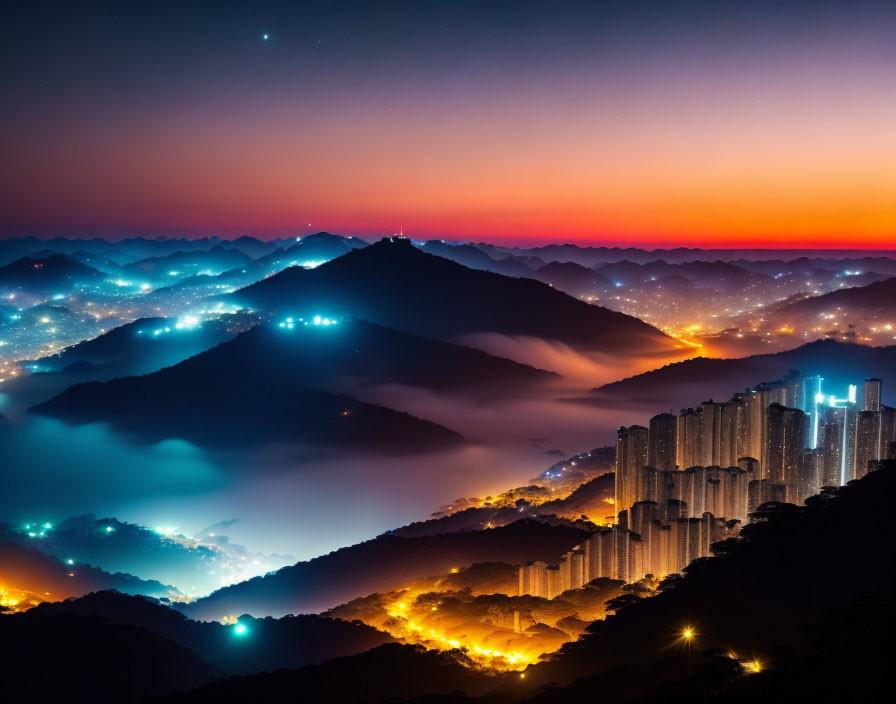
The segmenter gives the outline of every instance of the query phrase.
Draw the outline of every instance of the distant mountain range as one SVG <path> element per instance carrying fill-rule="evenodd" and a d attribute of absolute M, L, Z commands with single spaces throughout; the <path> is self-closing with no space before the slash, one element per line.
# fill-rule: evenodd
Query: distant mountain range
<path fill-rule="evenodd" d="M 662 260 L 672 264 L 699 261 L 723 261 L 743 265 L 747 263 L 768 267 L 767 273 L 779 272 L 781 264 L 788 264 L 791 269 L 811 267 L 836 260 L 849 268 L 861 267 L 886 272 L 882 265 L 896 265 L 896 248 L 889 251 L 873 250 L 748 249 L 659 248 L 650 250 L 636 247 L 587 246 L 570 243 L 531 247 L 513 247 L 481 242 L 466 242 L 429 240 L 420 244 L 439 243 L 449 247 L 471 247 L 486 253 L 495 261 L 511 256 L 534 270 L 550 262 L 576 262 L 588 268 L 625 260 L 640 263 Z M 108 256 L 112 259 L 125 257 L 128 261 L 194 250 L 209 250 L 217 246 L 239 249 L 254 259 L 294 245 L 299 238 L 304 241 L 316 235 L 309 235 L 262 240 L 248 235 L 229 240 L 218 237 L 186 238 L 160 237 L 129 237 L 120 239 L 52 237 L 44 240 L 33 236 L 11 237 L 0 240 L 0 263 L 7 263 L 26 255 L 45 250 L 70 254 L 80 250 Z M 350 241 L 354 241 L 363 246 L 364 240 L 354 237 L 345 237 Z M 315 233 L 341 239 L 340 235 Z M 896 274 L 896 267 L 890 272 Z"/>
<path fill-rule="evenodd" d="M 249 263 L 251 259 L 246 253 L 234 248 L 228 248 L 218 245 L 207 251 L 197 250 L 178 252 L 164 256 L 141 259 L 121 267 L 121 275 L 132 276 L 154 280 L 163 280 L 179 274 L 194 274 L 206 271 L 214 275 Z"/>

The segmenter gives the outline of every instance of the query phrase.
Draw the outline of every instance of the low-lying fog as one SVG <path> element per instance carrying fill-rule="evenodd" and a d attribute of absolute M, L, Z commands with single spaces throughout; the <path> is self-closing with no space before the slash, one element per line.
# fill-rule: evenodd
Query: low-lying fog
<path fill-rule="evenodd" d="M 29 416 L 0 424 L 4 485 L 0 498 L 0 520 L 54 522 L 75 514 L 92 513 L 147 525 L 175 526 L 188 536 L 213 523 L 235 517 L 239 522 L 227 530 L 232 540 L 258 551 L 288 553 L 304 560 L 374 536 L 386 530 L 423 518 L 458 496 L 483 496 L 521 484 L 563 457 L 614 442 L 618 425 L 645 422 L 655 409 L 600 408 L 561 400 L 586 394 L 588 388 L 656 366 L 655 360 L 630 360 L 609 365 L 562 348 L 537 342 L 528 344 L 528 363 L 568 373 L 568 378 L 556 382 L 541 397 L 485 402 L 392 385 L 370 387 L 355 395 L 441 423 L 464 434 L 470 445 L 447 453 L 406 456 L 372 456 L 285 446 L 261 448 L 253 452 L 221 453 L 175 439 L 151 445 L 134 443 L 101 425 L 70 427 L 54 420 Z M 491 336 L 487 341 L 495 353 L 511 344 L 520 358 L 520 341 Z"/>

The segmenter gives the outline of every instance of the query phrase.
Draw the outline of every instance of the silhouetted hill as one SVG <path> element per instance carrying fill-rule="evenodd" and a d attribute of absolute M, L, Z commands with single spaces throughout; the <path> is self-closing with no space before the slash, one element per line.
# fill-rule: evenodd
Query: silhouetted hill
<path fill-rule="evenodd" d="M 201 376 L 191 376 L 192 365 L 185 368 L 177 365 L 149 375 L 75 385 L 58 396 L 33 408 L 33 412 L 58 418 L 70 423 L 108 422 L 115 428 L 145 439 L 183 438 L 203 445 L 233 447 L 279 441 L 396 452 L 442 448 L 462 442 L 461 436 L 439 425 L 383 407 L 361 402 L 350 397 L 311 389 L 290 378 L 279 379 L 262 368 L 253 366 L 248 369 L 216 368 L 214 373 Z M 203 367 L 198 372 L 211 372 L 211 367 Z"/>
<path fill-rule="evenodd" d="M 568 517 L 586 515 L 595 523 L 602 524 L 601 519 L 615 514 L 614 506 L 608 501 L 615 498 L 615 474 L 611 472 L 594 478 L 581 485 L 567 497 L 563 499 L 545 502 L 537 507 L 538 512 L 542 514 L 554 514 Z"/>
<path fill-rule="evenodd" d="M 100 254 L 83 250 L 78 250 L 71 253 L 70 256 L 84 264 L 107 274 L 116 274 L 120 269 L 120 265 L 116 262 Z"/>
<path fill-rule="evenodd" d="M 353 316 L 406 331 L 447 340 L 467 333 L 492 332 L 559 340 L 580 348 L 620 353 L 624 352 L 672 350 L 674 342 L 658 330 L 632 317 L 587 304 L 531 279 L 506 277 L 489 272 L 469 269 L 449 260 L 423 253 L 406 240 L 388 237 L 364 249 L 356 250 L 311 271 L 293 267 L 232 294 L 231 298 L 251 308 L 288 312 L 306 317 L 317 314 L 333 316 Z"/>
<path fill-rule="evenodd" d="M 258 619 L 240 615 L 239 622 L 247 630 L 244 637 L 236 635 L 232 626 L 214 622 L 191 621 L 178 611 L 153 600 L 105 591 L 59 603 L 43 604 L 34 610 L 36 615 L 71 614 L 98 616 L 117 625 L 140 627 L 173 641 L 194 652 L 224 675 L 242 674 L 319 663 L 331 658 L 359 653 L 393 641 L 391 636 L 364 624 L 313 615 Z"/>
<path fill-rule="evenodd" d="M 479 562 L 503 562 L 514 564 L 537 558 L 555 563 L 562 553 L 582 540 L 587 532 L 563 525 L 548 525 L 534 521 L 518 521 L 510 525 L 490 530 L 409 538 L 386 535 L 235 585 L 223 588 L 204 598 L 180 607 L 190 618 L 211 619 L 234 613 L 250 613 L 257 616 L 321 611 L 359 596 L 401 587 L 415 579 L 448 572 L 452 569 Z"/>
<path fill-rule="evenodd" d="M 735 392 L 739 392 L 760 382 L 778 379 L 792 369 L 799 369 L 806 375 L 821 374 L 825 379 L 825 388 L 840 388 L 868 377 L 889 378 L 896 363 L 896 346 L 874 348 L 860 345 L 830 341 L 816 341 L 788 351 L 736 359 L 696 358 L 666 365 L 658 369 L 603 386 L 596 390 L 600 398 L 654 402 L 660 408 L 692 406 L 706 399 L 727 400 Z"/>
<path fill-rule="evenodd" d="M 97 590 L 114 589 L 130 594 L 141 594 L 158 597 L 174 596 L 178 590 L 154 580 L 143 580 L 126 573 L 111 574 L 100 569 L 73 559 L 61 560 L 45 554 L 38 549 L 41 539 L 34 539 L 36 547 L 27 547 L 14 542 L 0 542 L 0 586 L 10 589 L 27 591 L 43 599 L 57 601 L 75 596 L 80 596 Z"/>
<path fill-rule="evenodd" d="M 216 670 L 189 650 L 165 638 L 141 628 L 111 623 L 101 617 L 72 614 L 44 614 L 34 610 L 23 613 L 0 616 L 0 660 L 3 664 L 3 696 L 7 701 L 54 702 L 140 702 L 176 691 L 184 691 L 196 687 L 217 674 Z"/>
<path fill-rule="evenodd" d="M 114 328 L 108 332 L 65 349 L 60 353 L 29 362 L 29 366 L 36 373 L 9 380 L 3 389 L 13 398 L 17 408 L 25 409 L 53 398 L 74 384 L 96 381 L 104 381 L 117 377 L 150 373 L 167 366 L 175 364 L 231 338 L 237 333 L 231 327 L 242 327 L 239 316 L 223 316 L 219 319 L 206 321 L 199 325 L 185 327 L 178 319 L 158 318 L 145 318 Z M 41 312 L 61 323 L 73 315 L 67 311 L 61 313 L 43 306 Z"/>
<path fill-rule="evenodd" d="M 362 384 L 395 383 L 446 391 L 465 391 L 471 393 L 497 393 L 499 389 L 521 391 L 526 387 L 556 378 L 555 374 L 524 365 L 471 348 L 409 334 L 361 320 L 344 320 L 330 326 L 306 325 L 294 318 L 296 328 L 261 327 L 241 335 L 228 345 L 208 354 L 207 358 L 226 351 L 235 362 L 254 360 L 270 365 L 279 372 L 299 374 L 305 382 L 319 388 L 332 389 L 340 379 L 350 379 Z"/>
<path fill-rule="evenodd" d="M 388 531 L 389 535 L 405 537 L 418 537 L 448 533 L 485 530 L 512 523 L 522 518 L 537 520 L 552 524 L 564 523 L 571 524 L 585 516 L 595 524 L 602 525 L 606 517 L 614 514 L 613 506 L 607 501 L 615 496 L 614 474 L 611 472 L 584 482 L 566 498 L 534 503 L 521 498 L 513 504 L 497 507 L 475 506 L 443 516 L 413 523 Z"/>
<path fill-rule="evenodd" d="M 124 378 L 98 385 L 79 384 L 35 408 L 36 412 L 79 423 L 104 420 L 130 432 L 163 437 L 187 437 L 205 443 L 278 440 L 399 450 L 442 446 L 459 442 L 460 436 L 432 423 L 336 394 L 353 385 L 391 383 L 478 394 L 503 388 L 516 394 L 522 387 L 548 380 L 554 375 L 461 346 L 413 336 L 361 321 L 345 321 L 330 325 L 305 325 L 295 317 L 296 327 L 262 325 L 177 365 L 143 377 Z M 238 437 L 220 438 L 226 432 L 239 433 Z M 245 408 L 253 408 L 253 414 L 243 414 Z M 204 409 L 200 417 L 194 409 Z"/>
<path fill-rule="evenodd" d="M 192 574 L 213 571 L 221 567 L 216 560 L 217 554 L 210 546 L 187 547 L 141 526 L 112 519 L 97 519 L 95 515 L 88 514 L 69 518 L 54 525 L 40 540 L 40 551 L 63 561 L 76 555 L 79 563 L 97 565 L 110 572 L 128 572 L 139 576 L 156 575 L 164 581 L 185 583 Z M 28 536 L 28 529 L 0 523 L 0 541 L 15 542 L 26 546 L 34 540 Z"/>
<path fill-rule="evenodd" d="M 795 318 L 816 320 L 819 315 L 826 313 L 835 313 L 841 309 L 854 320 L 874 315 L 890 315 L 896 321 L 896 277 L 892 277 L 863 286 L 856 286 L 809 298 L 779 308 L 774 311 L 775 318 L 790 320 Z"/>
<path fill-rule="evenodd" d="M 144 357 L 162 358 L 166 354 L 177 361 L 203 353 L 192 366 L 191 373 L 198 373 L 206 362 L 220 371 L 222 365 L 266 365 L 271 373 L 286 374 L 321 389 L 332 390 L 337 381 L 344 378 L 366 384 L 391 382 L 440 390 L 489 390 L 493 393 L 500 387 L 510 390 L 556 378 L 555 374 L 462 346 L 407 334 L 361 320 L 345 320 L 328 327 L 302 324 L 295 318 L 297 328 L 282 328 L 277 325 L 260 326 L 237 336 L 228 345 L 216 346 L 233 336 L 227 331 L 230 319 L 227 315 L 219 321 L 208 321 L 194 328 L 177 330 L 178 320 L 161 318 L 142 319 L 115 329 L 95 339 L 78 344 L 57 355 L 39 360 L 40 366 L 62 369 L 75 362 L 86 361 L 93 365 L 127 362 L 134 367 Z"/>
<path fill-rule="evenodd" d="M 183 585 L 183 590 L 193 593 L 206 593 L 219 586 L 221 577 L 227 575 L 256 574 L 294 563 L 295 559 L 288 555 L 259 553 L 231 541 L 224 532 L 228 526 L 214 525 L 196 535 L 194 540 L 175 532 L 160 532 L 137 524 L 87 514 L 59 521 L 38 540 L 40 551 L 63 561 L 76 556 L 77 562 L 99 566 L 107 572 L 126 572 L 140 577 L 157 579 L 170 584 Z M 14 542 L 29 547 L 36 541 L 27 534 L 36 529 L 0 523 L 0 541 Z"/>
<path fill-rule="evenodd" d="M 24 257 L 0 268 L 0 287 L 24 289 L 37 292 L 67 290 L 79 284 L 104 279 L 107 275 L 65 254 L 53 254 L 44 258 Z"/>
<path fill-rule="evenodd" d="M 85 362 L 93 366 L 111 365 L 125 373 L 136 374 L 170 365 L 208 349 L 234 336 L 226 330 L 229 319 L 209 321 L 197 326 L 179 327 L 179 320 L 170 318 L 142 318 L 115 328 L 95 338 L 78 343 L 55 355 L 35 360 L 40 371 L 61 371 L 78 362 Z"/>

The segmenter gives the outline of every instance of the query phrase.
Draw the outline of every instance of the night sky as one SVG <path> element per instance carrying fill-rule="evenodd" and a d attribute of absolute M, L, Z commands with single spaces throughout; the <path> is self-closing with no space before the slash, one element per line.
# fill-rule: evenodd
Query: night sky
<path fill-rule="evenodd" d="M 453 2 L 207 2 L 85 3 L 3 2 L 0 22 L 1 235 L 291 235 L 324 230 L 370 237 L 405 230 L 413 235 L 520 243 L 559 241 L 650 245 L 891 247 L 896 231 L 896 5 L 890 2 L 546 2 Z"/>

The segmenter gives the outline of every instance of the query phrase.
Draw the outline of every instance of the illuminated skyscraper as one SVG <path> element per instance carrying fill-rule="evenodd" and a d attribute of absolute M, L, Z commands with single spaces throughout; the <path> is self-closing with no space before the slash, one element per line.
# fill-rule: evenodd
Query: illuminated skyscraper
<path fill-rule="evenodd" d="M 736 393 L 729 402 L 722 406 L 721 413 L 719 465 L 724 467 L 736 465 L 738 458 L 748 453 L 747 447 L 749 432 L 749 393 Z"/>
<path fill-rule="evenodd" d="M 767 417 L 766 410 L 769 404 L 769 391 L 761 385 L 750 391 L 748 398 L 748 412 L 746 442 L 746 455 L 757 458 L 759 462 L 758 467 L 758 476 L 754 475 L 754 479 L 762 479 L 766 477 L 765 449 L 765 439 L 767 423 Z"/>
<path fill-rule="evenodd" d="M 719 476 L 722 486 L 723 507 L 718 515 L 730 520 L 737 520 L 745 524 L 748 519 L 748 485 L 751 474 L 735 466 L 721 469 Z"/>
<path fill-rule="evenodd" d="M 725 404 L 716 403 L 711 400 L 701 404 L 700 410 L 701 420 L 701 445 L 697 463 L 704 466 L 714 466 L 721 465 L 722 410 Z"/>
<path fill-rule="evenodd" d="M 682 410 L 677 419 L 677 453 L 676 464 L 682 469 L 702 465 L 702 415 L 699 409 L 688 408 Z"/>
<path fill-rule="evenodd" d="M 799 408 L 808 414 L 810 418 L 810 428 L 809 447 L 814 450 L 818 445 L 819 412 L 820 408 L 825 402 L 825 397 L 822 389 L 823 377 L 816 375 L 803 379 L 802 394 L 803 394 L 802 403 Z"/>
<path fill-rule="evenodd" d="M 866 410 L 857 413 L 856 429 L 854 478 L 860 478 L 868 472 L 870 463 L 875 462 L 880 459 L 881 443 L 880 439 L 881 429 L 881 412 L 872 410 Z"/>
<path fill-rule="evenodd" d="M 571 589 L 577 589 L 584 585 L 586 581 L 586 552 L 577 546 L 562 557 L 559 566 L 559 583 L 561 592 Z"/>
<path fill-rule="evenodd" d="M 796 503 L 802 503 L 808 497 L 818 493 L 820 489 L 819 474 L 819 468 L 821 460 L 820 454 L 818 450 L 806 448 L 803 452 L 803 459 L 800 477 L 798 500 Z"/>
<path fill-rule="evenodd" d="M 547 590 L 547 598 L 552 599 L 561 593 L 560 574 L 559 566 L 548 566 L 545 571 L 546 572 Z"/>
<path fill-rule="evenodd" d="M 675 470 L 676 461 L 677 418 L 669 413 L 662 413 L 651 418 L 649 426 L 649 437 L 647 465 L 661 471 Z"/>
<path fill-rule="evenodd" d="M 877 378 L 867 378 L 864 383 L 864 406 L 863 410 L 879 412 L 881 409 L 881 402 L 882 380 Z"/>
<path fill-rule="evenodd" d="M 856 434 L 855 429 L 856 421 L 855 386 L 850 386 L 850 393 L 847 399 L 837 399 L 831 395 L 828 407 L 820 407 L 819 430 L 819 446 L 824 456 L 824 471 L 821 478 L 824 485 L 843 485 L 855 477 L 855 444 Z M 839 467 L 839 474 L 835 475 Z"/>
<path fill-rule="evenodd" d="M 548 599 L 548 585 L 547 564 L 541 561 L 533 561 L 519 567 L 519 594 L 543 597 Z"/>
<path fill-rule="evenodd" d="M 804 410 L 802 406 L 805 396 L 805 382 L 799 370 L 790 370 L 786 376 L 782 379 L 786 392 L 784 400 L 778 402 L 788 407 Z"/>
<path fill-rule="evenodd" d="M 617 512 L 628 509 L 638 498 L 638 490 L 641 479 L 642 468 L 647 464 L 648 429 L 642 426 L 633 425 L 629 427 L 620 427 L 618 431 L 616 460 L 615 483 L 615 506 Z"/>
<path fill-rule="evenodd" d="M 888 452 L 889 444 L 896 439 L 896 409 L 882 404 L 881 409 L 880 457 L 884 458 L 888 456 Z"/>
<path fill-rule="evenodd" d="M 587 581 L 602 577 L 629 581 L 633 572 L 633 559 L 631 545 L 633 537 L 638 538 L 631 532 L 618 526 L 592 534 L 586 543 L 585 554 L 586 558 L 585 562 L 588 566 Z"/>
<path fill-rule="evenodd" d="M 803 451 L 807 446 L 809 431 L 809 418 L 801 409 L 789 408 L 773 402 L 767 409 L 766 460 L 767 468 L 765 473 L 771 484 L 785 486 L 786 501 L 798 503 L 799 484 L 803 461 Z"/>

